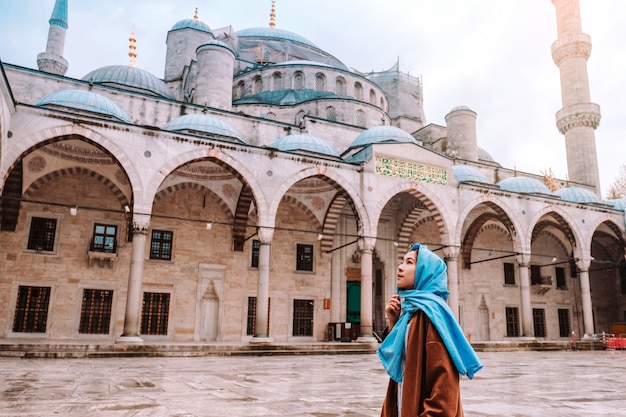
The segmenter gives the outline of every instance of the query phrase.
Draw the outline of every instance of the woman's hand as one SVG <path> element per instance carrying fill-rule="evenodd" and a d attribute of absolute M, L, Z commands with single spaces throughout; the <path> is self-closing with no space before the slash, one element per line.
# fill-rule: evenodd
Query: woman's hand
<path fill-rule="evenodd" d="M 401 313 L 401 303 L 399 295 L 396 294 L 391 297 L 387 304 L 385 308 L 385 313 L 389 321 L 389 330 L 391 330 L 397 321 Z"/>

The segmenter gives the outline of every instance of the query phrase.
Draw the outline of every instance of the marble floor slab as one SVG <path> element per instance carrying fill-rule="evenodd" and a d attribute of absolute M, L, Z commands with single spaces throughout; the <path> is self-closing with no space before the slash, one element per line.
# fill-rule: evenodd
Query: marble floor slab
<path fill-rule="evenodd" d="M 286 416 L 337 417 L 378 416 L 388 380 L 376 354 L 356 355 L 165 358 L 46 359 L 0 358 L 0 416 L 129 417 L 191 417 Z M 626 414 L 626 351 L 575 351 L 571 352 L 500 352 L 478 353 L 485 366 L 473 380 L 462 379 L 462 395 L 466 416 L 614 416 Z"/>

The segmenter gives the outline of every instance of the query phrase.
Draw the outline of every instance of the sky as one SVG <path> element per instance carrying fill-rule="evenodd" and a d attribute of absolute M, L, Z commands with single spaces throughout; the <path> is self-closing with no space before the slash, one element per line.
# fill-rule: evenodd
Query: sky
<path fill-rule="evenodd" d="M 504 167 L 535 174 L 550 172 L 559 179 L 568 179 L 564 138 L 556 129 L 555 113 L 562 107 L 559 72 L 551 57 L 551 45 L 557 38 L 555 7 L 549 0 L 334 0 L 276 0 L 276 27 L 294 32 L 308 39 L 352 68 L 362 72 L 390 69 L 398 60 L 402 71 L 422 79 L 426 122 L 445 126 L 445 115 L 458 105 L 468 106 L 477 113 L 477 145 L 487 151 Z M 92 70 L 108 65 L 128 64 L 129 37 L 134 26 L 137 51 L 136 66 L 163 78 L 166 34 L 176 22 L 192 17 L 197 6 L 200 20 L 214 30 L 231 24 L 234 30 L 269 26 L 271 0 L 233 0 L 211 1 L 187 0 L 111 0 L 101 1 L 69 0 L 68 27 L 64 56 L 69 62 L 68 77 L 81 78 Z M 626 0 L 580 0 L 583 32 L 591 36 L 593 48 L 587 64 L 591 101 L 600 105 L 602 117 L 595 134 L 602 193 L 604 197 L 626 161 Z M 0 61 L 35 69 L 37 54 L 44 51 L 54 0 L 0 0 Z"/>

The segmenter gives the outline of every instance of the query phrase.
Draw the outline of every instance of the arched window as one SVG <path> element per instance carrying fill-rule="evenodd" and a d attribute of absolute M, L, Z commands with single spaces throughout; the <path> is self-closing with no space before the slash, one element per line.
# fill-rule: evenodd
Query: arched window
<path fill-rule="evenodd" d="M 276 120 L 276 114 L 272 112 L 267 112 L 265 116 L 265 119 L 270 120 Z"/>
<path fill-rule="evenodd" d="M 384 100 L 382 96 L 381 95 L 380 102 L 380 108 L 386 111 L 385 106 Z"/>
<path fill-rule="evenodd" d="M 282 75 L 279 73 L 277 72 L 273 74 L 273 89 L 274 91 L 279 90 L 283 88 Z"/>
<path fill-rule="evenodd" d="M 361 110 L 357 110 L 355 116 L 355 124 L 360 127 L 365 127 L 365 112 Z"/>
<path fill-rule="evenodd" d="M 376 94 L 374 90 L 372 89 L 370 89 L 369 96 L 369 100 L 370 104 L 375 105 L 376 103 Z"/>
<path fill-rule="evenodd" d="M 304 122 L 305 112 L 302 110 L 301 110 L 296 114 L 295 119 L 295 124 L 299 126 L 304 126 Z"/>
<path fill-rule="evenodd" d="M 253 80 L 254 86 L 254 94 L 256 94 L 260 93 L 263 89 L 263 82 L 261 76 L 255 76 Z"/>
<path fill-rule="evenodd" d="M 304 89 L 304 76 L 302 72 L 296 72 L 293 77 L 294 83 L 294 89 Z"/>
<path fill-rule="evenodd" d="M 242 80 L 237 84 L 235 96 L 237 99 L 242 98 L 244 97 L 245 93 L 245 82 Z"/>
<path fill-rule="evenodd" d="M 345 81 L 342 77 L 338 77 L 336 80 L 336 88 L 335 86 L 336 91 L 335 91 L 337 95 L 344 96 L 346 95 L 346 85 Z"/>
<path fill-rule="evenodd" d="M 326 119 L 332 121 L 336 121 L 336 111 L 335 107 L 331 106 L 328 106 L 326 109 Z"/>
<path fill-rule="evenodd" d="M 317 73 L 315 79 L 315 90 L 321 92 L 326 91 L 326 83 L 325 76 L 321 73 Z"/>
<path fill-rule="evenodd" d="M 361 84 L 358 82 L 356 82 L 354 86 L 354 94 L 356 99 L 359 100 L 363 100 L 363 90 Z"/>

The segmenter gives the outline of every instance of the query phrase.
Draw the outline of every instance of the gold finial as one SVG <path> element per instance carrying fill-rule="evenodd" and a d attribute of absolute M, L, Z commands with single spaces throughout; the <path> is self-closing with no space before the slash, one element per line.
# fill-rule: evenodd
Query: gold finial
<path fill-rule="evenodd" d="M 275 27 L 275 19 L 276 15 L 275 10 L 275 4 L 276 0 L 272 0 L 272 3 L 270 17 L 270 21 L 269 26 L 273 28 Z"/>
<path fill-rule="evenodd" d="M 136 48 L 135 41 L 136 43 L 135 32 L 135 27 L 136 26 L 132 25 L 131 30 L 131 35 L 129 39 L 130 43 L 129 48 L 129 52 L 128 54 L 130 58 L 130 63 L 128 64 L 132 67 L 136 66 L 135 65 L 135 59 L 137 55 L 136 52 Z"/>
<path fill-rule="evenodd" d="M 193 16 L 194 20 L 198 20 L 199 16 L 198 18 L 198 9 L 196 6 L 195 10 L 194 17 Z"/>

